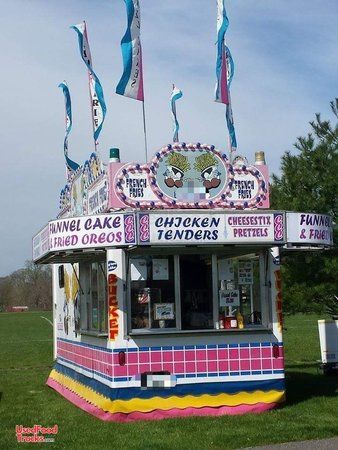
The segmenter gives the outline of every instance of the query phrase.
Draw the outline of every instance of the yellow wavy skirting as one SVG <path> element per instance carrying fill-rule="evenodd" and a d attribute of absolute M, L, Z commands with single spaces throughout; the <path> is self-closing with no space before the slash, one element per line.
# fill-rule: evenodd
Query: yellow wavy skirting
<path fill-rule="evenodd" d="M 284 391 L 271 390 L 266 392 L 258 390 L 253 392 L 242 392 L 235 394 L 228 394 L 224 393 L 216 395 L 203 394 L 199 396 L 188 395 L 183 397 L 174 396 L 166 398 L 156 396 L 149 399 L 136 398 L 128 400 L 111 400 L 69 377 L 62 374 L 53 369 L 50 375 L 50 377 L 61 385 L 65 387 L 97 407 L 107 412 L 114 413 L 149 412 L 156 409 L 165 410 L 169 410 L 173 408 L 184 409 L 189 407 L 198 408 L 207 407 L 236 406 L 244 404 L 249 405 L 253 405 L 259 403 L 278 403 L 284 401 Z"/>

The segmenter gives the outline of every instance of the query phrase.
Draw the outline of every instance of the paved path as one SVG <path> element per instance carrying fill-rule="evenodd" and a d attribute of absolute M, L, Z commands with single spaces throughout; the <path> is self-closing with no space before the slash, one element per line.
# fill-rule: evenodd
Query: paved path
<path fill-rule="evenodd" d="M 293 442 L 281 444 L 264 446 L 258 447 L 252 447 L 245 449 L 241 449 L 244 450 L 303 450 L 338 450 L 338 437 L 336 438 L 327 439 L 319 440 L 313 440 L 297 442 Z"/>

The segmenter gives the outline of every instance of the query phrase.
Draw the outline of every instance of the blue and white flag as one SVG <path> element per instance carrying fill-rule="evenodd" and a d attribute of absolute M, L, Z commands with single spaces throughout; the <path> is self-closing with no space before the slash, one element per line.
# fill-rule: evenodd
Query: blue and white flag
<path fill-rule="evenodd" d="M 71 100 L 69 90 L 66 82 L 61 82 L 58 87 L 62 88 L 64 96 L 65 102 L 65 117 L 66 129 L 64 141 L 64 154 L 68 171 L 76 171 L 79 167 L 79 165 L 73 161 L 68 157 L 68 136 L 72 128 L 72 119 Z"/>
<path fill-rule="evenodd" d="M 233 117 L 231 102 L 230 95 L 229 97 L 229 104 L 226 105 L 226 118 L 229 135 L 230 145 L 230 151 L 234 153 L 237 149 L 237 143 Z"/>
<path fill-rule="evenodd" d="M 234 74 L 234 62 L 230 51 L 226 44 L 225 36 L 229 25 L 229 19 L 228 19 L 225 7 L 225 0 L 217 0 L 217 51 L 216 74 L 217 79 L 215 93 L 215 101 L 226 104 L 226 119 L 230 143 L 230 151 L 233 152 L 237 150 L 237 142 L 236 137 L 231 103 L 230 88 Z"/>
<path fill-rule="evenodd" d="M 216 72 L 216 78 L 217 78 L 215 90 L 215 101 L 221 103 L 228 104 L 229 100 L 228 91 L 228 77 L 227 79 L 228 71 L 227 65 L 226 50 L 225 35 L 228 28 L 229 22 L 225 9 L 224 0 L 217 0 L 217 49 Z"/>
<path fill-rule="evenodd" d="M 229 134 L 230 146 L 230 151 L 234 153 L 237 149 L 237 142 L 234 124 L 232 109 L 230 92 L 230 88 L 234 73 L 234 64 L 231 53 L 228 47 L 226 45 L 227 74 L 228 96 L 228 103 L 226 106 L 226 116 L 227 126 Z"/>
<path fill-rule="evenodd" d="M 173 85 L 173 90 L 171 96 L 171 107 L 173 119 L 173 142 L 177 142 L 179 141 L 178 137 L 179 125 L 177 118 L 176 109 L 176 101 L 182 97 L 183 95 L 182 91 Z"/>
<path fill-rule="evenodd" d="M 84 21 L 83 23 L 70 27 L 75 30 L 78 35 L 79 47 L 81 56 L 88 69 L 92 112 L 93 130 L 94 140 L 96 144 L 102 128 L 106 113 L 106 106 L 104 98 L 102 86 L 98 78 L 93 69 L 91 56 L 86 27 L 86 23 Z"/>
<path fill-rule="evenodd" d="M 127 13 L 127 29 L 121 41 L 121 48 L 124 68 L 122 76 L 116 88 L 116 93 L 128 97 L 138 100 L 144 101 L 143 79 L 142 58 L 142 50 L 140 38 L 140 30 L 141 26 L 140 17 L 140 11 L 139 0 L 124 0 L 126 5 Z"/>
<path fill-rule="evenodd" d="M 227 71 L 227 79 L 228 93 L 230 90 L 230 88 L 234 74 L 234 64 L 230 50 L 226 45 L 225 48 L 226 61 Z"/>

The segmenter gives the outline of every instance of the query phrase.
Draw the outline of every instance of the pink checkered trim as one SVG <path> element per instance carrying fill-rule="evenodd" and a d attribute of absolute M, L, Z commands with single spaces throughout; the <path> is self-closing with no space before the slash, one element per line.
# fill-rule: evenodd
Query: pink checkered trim
<path fill-rule="evenodd" d="M 92 348 L 79 343 L 75 343 L 58 340 L 57 355 L 67 361 L 72 362 L 88 370 L 98 372 L 116 378 L 128 378 L 147 371 L 168 371 L 172 374 L 187 376 L 207 375 L 219 376 L 239 374 L 252 375 L 260 374 L 267 371 L 280 373 L 284 368 L 283 347 L 279 344 L 279 356 L 274 358 L 272 346 L 247 347 L 225 348 L 186 348 L 177 351 L 173 346 L 171 350 L 159 348 L 146 350 L 130 349 L 121 349 L 125 354 L 126 364 L 120 367 L 118 352 L 113 353 L 106 349 Z"/>

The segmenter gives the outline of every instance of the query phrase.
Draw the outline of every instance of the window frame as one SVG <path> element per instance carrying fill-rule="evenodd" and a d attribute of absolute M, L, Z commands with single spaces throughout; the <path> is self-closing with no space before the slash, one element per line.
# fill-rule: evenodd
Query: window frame
<path fill-rule="evenodd" d="M 182 248 L 174 253 L 162 248 L 160 249 L 152 248 L 144 254 L 144 249 L 136 249 L 132 252 L 128 252 L 127 263 L 127 288 L 126 292 L 128 317 L 127 322 L 127 335 L 135 335 L 169 334 L 198 333 L 237 332 L 272 331 L 271 315 L 272 315 L 269 292 L 268 271 L 268 256 L 269 248 L 265 247 L 262 249 L 248 249 L 247 253 L 234 252 L 230 255 L 224 253 L 218 249 L 209 248 L 204 250 L 203 253 L 211 255 L 212 265 L 212 287 L 213 297 L 212 302 L 213 328 L 206 329 L 186 330 L 182 330 L 182 322 L 180 278 L 180 256 L 187 253 Z M 173 254 L 174 258 L 174 281 L 176 328 L 132 328 L 131 289 L 131 276 L 130 271 L 132 259 L 136 257 L 141 258 L 146 255 L 155 258 L 159 256 L 167 257 Z M 245 259 L 245 256 L 255 252 L 258 258 L 259 288 L 260 292 L 261 324 L 248 327 L 241 329 L 236 328 L 230 329 L 215 329 L 215 322 L 219 320 L 219 298 L 218 257 Z M 200 255 L 203 252 L 195 248 L 190 254 Z"/>
<path fill-rule="evenodd" d="M 105 259 L 93 261 L 79 261 L 79 278 L 81 287 L 80 294 L 80 328 L 79 333 L 83 335 L 87 335 L 99 337 L 108 337 L 108 298 L 107 275 L 107 267 Z M 93 312 L 92 281 L 92 267 L 95 263 L 97 267 L 96 279 L 98 296 L 97 299 L 97 314 L 98 328 L 96 329 L 92 327 Z M 102 318 L 106 329 L 101 329 Z M 99 292 L 101 287 L 103 282 L 103 294 Z M 103 310 L 102 312 L 100 306 L 103 302 Z M 102 302 L 101 295 L 103 299 Z"/>
<path fill-rule="evenodd" d="M 174 280 L 175 312 L 175 316 L 176 326 L 164 329 L 154 328 L 132 328 L 132 309 L 131 292 L 132 288 L 131 271 L 131 262 L 133 258 L 141 258 L 145 256 L 141 252 L 130 256 L 127 259 L 127 288 L 126 292 L 127 296 L 127 309 L 128 313 L 127 328 L 129 334 L 149 334 L 150 332 L 154 332 L 160 334 L 166 332 L 177 332 L 181 331 L 181 301 L 179 279 L 179 255 L 175 254 L 173 255 L 174 269 Z M 146 254 L 152 258 L 162 256 L 171 256 L 170 254 L 164 255 L 162 252 L 157 254 L 156 250 L 154 253 Z"/>

